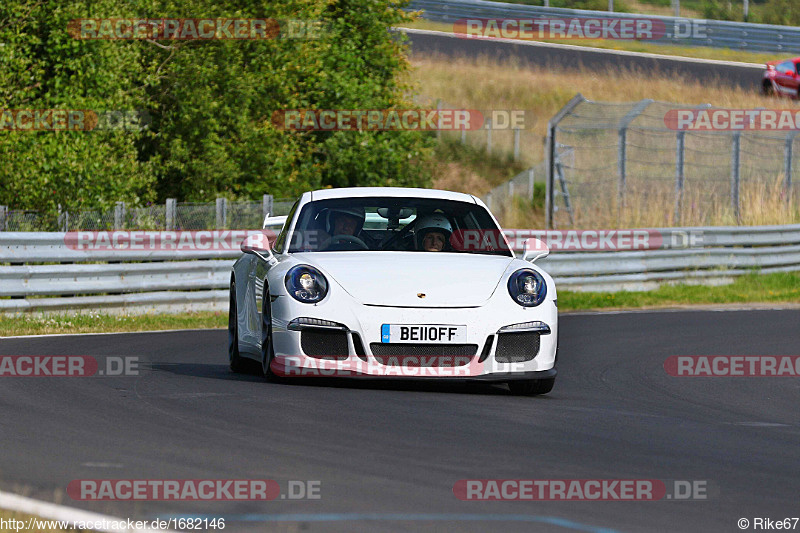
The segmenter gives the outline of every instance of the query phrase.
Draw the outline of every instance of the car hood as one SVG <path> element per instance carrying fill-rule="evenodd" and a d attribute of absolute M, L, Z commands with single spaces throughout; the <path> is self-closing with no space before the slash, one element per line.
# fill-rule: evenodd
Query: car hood
<path fill-rule="evenodd" d="M 358 301 L 367 305 L 398 307 L 476 307 L 485 303 L 492 295 L 513 257 L 457 253 L 389 252 L 325 252 L 297 254 L 295 258 L 319 267 L 327 275 Z"/>

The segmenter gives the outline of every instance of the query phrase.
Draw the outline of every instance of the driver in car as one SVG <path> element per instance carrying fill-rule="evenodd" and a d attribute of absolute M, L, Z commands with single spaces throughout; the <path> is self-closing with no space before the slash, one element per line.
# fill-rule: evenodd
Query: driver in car
<path fill-rule="evenodd" d="M 325 229 L 321 239 L 322 249 L 328 249 L 335 245 L 339 245 L 351 242 L 347 237 L 353 237 L 361 241 L 361 232 L 365 219 L 365 212 L 363 208 L 357 207 L 343 207 L 339 208 L 331 208 L 325 215 Z"/>
<path fill-rule="evenodd" d="M 452 227 L 446 216 L 439 214 L 434 214 L 423 217 L 415 226 L 415 242 L 417 250 L 431 252 L 437 252 L 445 250 L 448 246 L 450 238 L 452 234 Z"/>

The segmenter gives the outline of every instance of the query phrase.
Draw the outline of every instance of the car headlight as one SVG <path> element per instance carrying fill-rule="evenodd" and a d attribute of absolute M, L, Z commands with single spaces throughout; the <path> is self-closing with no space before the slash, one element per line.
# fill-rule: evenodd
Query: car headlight
<path fill-rule="evenodd" d="M 509 294 L 516 303 L 525 307 L 532 307 L 540 305 L 545 299 L 547 292 L 547 287 L 544 279 L 537 271 L 530 269 L 524 269 L 514 272 L 510 277 L 508 283 Z"/>
<path fill-rule="evenodd" d="M 303 303 L 316 303 L 322 300 L 326 296 L 328 288 L 328 283 L 324 276 L 316 269 L 310 266 L 304 265 L 298 265 L 289 270 L 285 277 L 285 285 L 288 292 L 295 299 Z"/>

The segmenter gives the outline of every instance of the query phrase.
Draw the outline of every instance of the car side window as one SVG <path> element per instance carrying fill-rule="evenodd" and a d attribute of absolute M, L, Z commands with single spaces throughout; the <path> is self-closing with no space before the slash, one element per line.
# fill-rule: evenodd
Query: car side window
<path fill-rule="evenodd" d="M 776 69 L 779 73 L 783 73 L 788 71 L 795 74 L 796 70 L 794 63 L 790 61 L 785 61 L 778 64 Z"/>
<path fill-rule="evenodd" d="M 295 203 L 291 209 L 289 213 L 282 229 L 276 240 L 274 245 L 274 249 L 276 253 L 283 253 L 285 246 L 288 230 L 294 217 L 296 211 L 300 201 L 299 198 Z"/>

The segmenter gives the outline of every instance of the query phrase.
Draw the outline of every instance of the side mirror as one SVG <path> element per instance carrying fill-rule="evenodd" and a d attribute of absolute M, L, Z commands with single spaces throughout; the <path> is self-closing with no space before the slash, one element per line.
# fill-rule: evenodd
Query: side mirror
<path fill-rule="evenodd" d="M 526 261 L 534 262 L 549 255 L 549 247 L 542 241 L 536 238 L 529 238 L 524 242 L 522 259 Z"/>
<path fill-rule="evenodd" d="M 277 260 L 272 253 L 267 233 L 261 232 L 252 234 L 245 238 L 240 247 L 242 252 L 255 255 L 271 265 L 277 264 Z"/>

